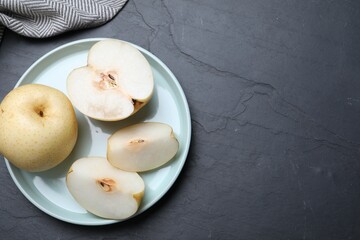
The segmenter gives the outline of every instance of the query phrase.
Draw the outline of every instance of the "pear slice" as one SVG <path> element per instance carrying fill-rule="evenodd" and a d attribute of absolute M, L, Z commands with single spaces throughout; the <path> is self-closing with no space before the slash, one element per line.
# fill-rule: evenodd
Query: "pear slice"
<path fill-rule="evenodd" d="M 92 118 L 105 121 L 114 121 L 124 119 L 132 115 L 144 106 L 150 100 L 153 93 L 154 83 L 152 71 L 148 62 L 138 49 L 129 43 L 120 40 L 112 39 L 108 39 L 97 42 L 90 49 L 88 55 L 87 65 L 73 70 L 68 76 L 67 81 L 67 91 L 70 99 L 75 107 L 84 114 Z"/>
<path fill-rule="evenodd" d="M 123 171 L 112 166 L 105 158 L 97 157 L 92 157 L 88 158 L 81 158 L 73 163 L 67 174 L 66 183 L 69 191 L 77 202 L 88 211 L 102 218 L 115 219 L 125 219 L 136 213 L 143 197 L 145 187 L 143 179 L 136 173 Z"/>
<path fill-rule="evenodd" d="M 175 136 L 171 127 L 167 124 L 154 122 L 144 122 L 127 127 L 119 130 L 109 137 L 107 151 L 107 159 L 112 165 L 126 171 L 140 172 L 154 169 L 166 163 L 174 157 L 178 150 L 179 144 Z"/>

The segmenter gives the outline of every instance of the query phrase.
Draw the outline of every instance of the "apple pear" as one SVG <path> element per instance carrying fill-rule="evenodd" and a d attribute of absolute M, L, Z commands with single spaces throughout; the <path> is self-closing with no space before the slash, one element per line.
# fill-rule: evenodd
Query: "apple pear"
<path fill-rule="evenodd" d="M 77 141 L 78 129 L 78 125 L 73 107 L 66 95 L 54 88 L 48 86 L 37 84 L 28 84 L 16 88 L 9 92 L 0 104 L 0 152 L 13 164 L 17 167 L 32 172 L 38 172 L 47 170 L 54 167 L 66 159 L 73 149 Z"/>
<path fill-rule="evenodd" d="M 92 118 L 105 121 L 114 121 L 124 119 L 132 115 L 144 106 L 152 97 L 154 86 L 153 74 L 149 63 L 139 50 L 129 43 L 120 40 L 112 39 L 107 39 L 98 42 L 91 47 L 88 54 L 87 65 L 73 70 L 68 76 L 67 81 L 67 90 L 70 99 L 76 108 L 84 114 Z"/>
<path fill-rule="evenodd" d="M 151 170 L 159 167 L 166 163 L 174 157 L 178 150 L 179 144 L 170 126 L 164 123 L 152 122 L 145 122 L 126 127 L 119 130 L 112 134 L 108 139 L 107 152 L 107 159 L 115 167 L 128 171 L 141 172 Z"/>
<path fill-rule="evenodd" d="M 66 179 L 67 188 L 77 202 L 88 211 L 102 218 L 115 219 L 125 219 L 135 214 L 138 209 L 144 194 L 145 186 L 143 179 L 136 173 L 123 171 L 112 166 L 105 158 L 99 157 L 89 157 L 76 160 L 69 169 Z"/>

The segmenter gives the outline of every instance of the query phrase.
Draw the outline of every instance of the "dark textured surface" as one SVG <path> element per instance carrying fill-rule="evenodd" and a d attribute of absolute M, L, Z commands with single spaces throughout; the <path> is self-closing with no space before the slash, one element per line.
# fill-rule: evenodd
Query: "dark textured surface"
<path fill-rule="evenodd" d="M 2 160 L 0 179 L 0 239 L 225 239 L 360 239 L 360 69 L 360 1 L 230 0 L 218 1 L 212 0 L 160 1 L 131 0 L 113 21 L 99 28 L 70 33 L 53 38 L 40 40 L 24 38 L 7 31 L 0 48 L 0 97 L 3 98 L 29 66 L 42 55 L 56 47 L 73 40 L 91 37 L 115 37 L 135 43 L 149 50 L 165 62 L 177 77 L 187 96 L 192 114 L 193 139 L 189 155 L 183 171 L 173 187 L 154 207 L 134 219 L 120 224 L 98 227 L 83 227 L 62 222 L 47 215 L 31 204 L 16 188 Z"/>

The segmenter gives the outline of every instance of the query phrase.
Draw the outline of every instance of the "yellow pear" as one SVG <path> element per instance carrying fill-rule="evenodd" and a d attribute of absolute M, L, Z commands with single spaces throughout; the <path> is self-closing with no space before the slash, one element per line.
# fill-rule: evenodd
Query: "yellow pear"
<path fill-rule="evenodd" d="M 78 125 L 73 107 L 66 95 L 54 88 L 39 84 L 28 84 L 13 89 L 3 100 L 0 105 L 0 153 L 13 164 L 17 167 L 32 172 L 44 171 L 54 167 L 66 159 L 73 149 L 77 140 L 78 130 Z"/>

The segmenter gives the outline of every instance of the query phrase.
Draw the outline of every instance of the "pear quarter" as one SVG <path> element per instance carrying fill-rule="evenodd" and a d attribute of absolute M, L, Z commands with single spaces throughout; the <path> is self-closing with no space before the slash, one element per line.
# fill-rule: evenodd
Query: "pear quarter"
<path fill-rule="evenodd" d="M 111 219 L 124 219 L 129 217 L 136 213 L 143 197 L 145 189 L 145 185 L 141 177 L 136 173 L 123 171 L 112 166 L 105 158 L 99 157 L 91 157 L 87 158 L 82 158 L 74 162 L 67 175 L 66 180 L 67 188 L 77 202 L 88 211 L 100 217 Z"/>
<path fill-rule="evenodd" d="M 152 122 L 144 122 L 121 129 L 116 132 L 108 138 L 107 157 L 109 162 L 116 167 L 128 171 L 141 172 L 151 170 L 160 167 L 172 159 L 176 154 L 179 148 L 179 144 L 170 126 L 164 123 Z"/>

